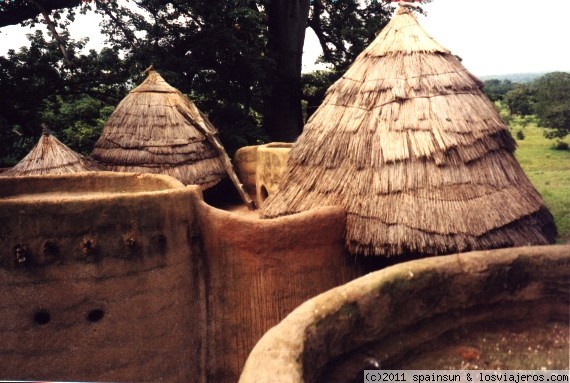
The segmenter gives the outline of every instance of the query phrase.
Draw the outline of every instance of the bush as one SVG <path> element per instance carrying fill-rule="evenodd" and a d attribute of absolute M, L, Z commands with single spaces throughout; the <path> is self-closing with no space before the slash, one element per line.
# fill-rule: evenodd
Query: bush
<path fill-rule="evenodd" d="M 518 130 L 516 133 L 516 139 L 520 140 L 524 140 L 525 138 L 524 132 L 522 130 Z"/>
<path fill-rule="evenodd" d="M 555 143 L 554 148 L 556 150 L 568 150 L 570 149 L 570 145 L 566 142 L 559 140 Z"/>

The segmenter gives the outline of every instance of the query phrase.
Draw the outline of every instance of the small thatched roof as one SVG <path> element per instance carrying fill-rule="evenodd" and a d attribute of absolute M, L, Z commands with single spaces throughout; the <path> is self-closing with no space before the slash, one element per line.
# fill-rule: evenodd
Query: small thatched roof
<path fill-rule="evenodd" d="M 514 158 L 515 143 L 493 105 L 482 92 L 482 83 L 467 71 L 456 57 L 426 34 L 407 7 L 401 7 L 388 25 L 358 57 L 342 78 L 330 87 L 323 103 L 308 122 L 290 154 L 287 171 L 278 190 L 263 204 L 262 217 L 275 217 L 326 205 L 341 205 L 347 210 L 346 246 L 351 253 L 382 256 L 443 254 L 478 249 L 552 243 L 557 233 L 552 218 L 540 197 Z"/>
<path fill-rule="evenodd" d="M 90 171 L 99 171 L 104 170 L 96 162 L 75 152 L 66 146 L 54 136 L 48 133 L 44 133 L 34 148 L 17 164 L 12 168 L 4 172 L 0 173 L 0 176 L 22 176 L 71 173 Z"/>
<path fill-rule="evenodd" d="M 146 173 L 159 173 L 173 176 L 185 184 L 196 184 L 205 189 L 213 185 L 226 176 L 219 154 L 206 138 L 205 131 L 215 134 L 216 130 L 210 122 L 186 96 L 171 86 L 155 70 L 150 70 L 147 79 L 132 91 L 122 100 L 106 123 L 101 136 L 92 153 L 93 157 L 112 171 Z"/>

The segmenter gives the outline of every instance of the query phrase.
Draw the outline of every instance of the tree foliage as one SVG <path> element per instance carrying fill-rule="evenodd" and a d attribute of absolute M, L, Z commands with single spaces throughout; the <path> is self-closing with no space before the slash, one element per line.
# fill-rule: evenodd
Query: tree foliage
<path fill-rule="evenodd" d="M 534 85 L 536 102 L 535 111 L 541 125 L 551 129 L 545 135 L 549 138 L 556 138 L 561 139 L 570 133 L 570 73 L 560 72 L 554 72 L 545 75 L 535 81 Z"/>
<path fill-rule="evenodd" d="M 81 4 L 81 0 L 18 0 L 16 1 L 0 1 L 0 28 L 6 26 L 21 23 L 34 18 L 40 14 L 42 8 L 49 12 L 56 10 L 60 10 L 65 8 L 76 7 Z"/>
<path fill-rule="evenodd" d="M 315 32 L 323 50 L 322 62 L 331 63 L 335 71 L 344 72 L 360 52 L 373 40 L 376 35 L 388 22 L 392 14 L 392 8 L 387 8 L 385 2 L 377 0 L 365 0 L 361 2 L 353 0 L 313 0 L 311 10 L 307 25 Z"/>
<path fill-rule="evenodd" d="M 503 100 L 507 106 L 511 114 L 519 115 L 524 117 L 525 116 L 533 114 L 533 106 L 534 102 L 533 97 L 533 93 L 530 88 L 528 84 L 517 84 L 509 91 L 504 95 Z"/>
<path fill-rule="evenodd" d="M 388 20 L 392 10 L 379 0 L 208 0 L 146 0 L 82 2 L 75 8 L 65 8 L 81 2 L 75 0 L 23 0 L 16 5 L 1 4 L 3 10 L 22 20 L 35 15 L 25 23 L 32 26 L 45 21 L 36 8 L 37 1 L 47 8 L 60 4 L 63 9 L 54 9 L 50 15 L 68 51 L 73 66 L 65 66 L 52 31 L 48 39 L 42 32 L 30 36 L 32 47 L 11 52 L 0 60 L 1 109 L 0 116 L 0 138 L 8 149 L 1 149 L 0 157 L 19 158 L 39 136 L 39 123 L 44 120 L 72 148 L 85 152 L 100 128 L 100 122 L 107 112 L 94 113 L 93 107 L 105 108 L 116 105 L 128 89 L 142 80 L 141 72 L 152 63 L 173 86 L 190 96 L 218 127 L 223 142 L 230 153 L 239 147 L 269 139 L 294 139 L 301 129 L 303 122 L 300 105 L 303 97 L 312 108 L 320 102 L 326 89 L 346 68 Z M 102 32 L 107 38 L 109 47 L 99 52 L 81 53 L 86 41 L 74 41 L 66 32 L 66 25 L 75 18 L 76 12 L 97 12 L 103 16 Z M 301 76 L 301 59 L 305 30 L 308 25 L 316 31 L 324 51 L 322 61 L 331 63 L 335 70 L 325 75 Z M 303 96 L 303 81 L 307 81 L 307 93 Z"/>
<path fill-rule="evenodd" d="M 54 118 L 45 120 L 48 115 L 55 116 L 66 103 L 73 103 L 86 96 L 97 100 L 100 108 L 116 104 L 125 94 L 126 86 L 120 64 L 121 60 L 116 52 L 110 49 L 104 49 L 100 52 L 90 51 L 87 55 L 78 53 L 84 48 L 85 41 L 75 41 L 70 39 L 68 33 L 61 33 L 67 44 L 67 49 L 76 64 L 73 70 L 65 66 L 57 43 L 47 38 L 40 30 L 28 36 L 31 45 L 17 50 L 10 50 L 6 56 L 0 56 L 0 141 L 0 161 L 11 163 L 23 157 L 37 141 L 41 133 L 41 122 L 47 122 L 50 129 L 66 142 L 62 132 L 70 127 L 64 120 Z M 89 117 L 78 112 L 74 117 L 78 124 L 89 119 Z M 74 147 L 79 150 L 84 148 Z"/>
<path fill-rule="evenodd" d="M 515 85 L 512 81 L 508 80 L 491 79 L 485 81 L 483 90 L 489 99 L 494 102 L 503 100 L 503 99 L 508 92 L 514 89 Z"/>
<path fill-rule="evenodd" d="M 544 75 L 529 83 L 513 83 L 508 80 L 499 80 L 495 79 L 486 81 L 484 90 L 490 99 L 501 100 L 509 110 L 510 116 L 517 115 L 522 117 L 535 115 L 540 126 L 547 129 L 544 134 L 548 138 L 561 140 L 570 133 L 570 73 L 562 72 L 552 72 Z M 527 126 L 530 119 L 522 118 L 522 127 Z"/>

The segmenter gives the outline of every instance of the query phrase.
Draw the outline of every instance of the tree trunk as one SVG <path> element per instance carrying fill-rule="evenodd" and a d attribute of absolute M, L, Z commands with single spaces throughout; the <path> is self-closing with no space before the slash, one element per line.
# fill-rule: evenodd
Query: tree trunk
<path fill-rule="evenodd" d="M 301 132 L 303 124 L 301 101 L 302 90 L 301 85 L 302 54 L 309 11 L 309 0 L 271 0 L 268 9 L 268 54 L 275 62 L 276 68 L 270 91 L 264 101 L 264 126 L 265 130 L 273 141 L 293 142 Z"/>

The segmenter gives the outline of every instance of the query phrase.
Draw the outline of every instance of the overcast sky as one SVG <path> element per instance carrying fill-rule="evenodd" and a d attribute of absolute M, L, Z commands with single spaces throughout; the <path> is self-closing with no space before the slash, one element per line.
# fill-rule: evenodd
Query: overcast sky
<path fill-rule="evenodd" d="M 526 0 L 435 0 L 423 7 L 429 15 L 417 17 L 420 23 L 428 33 L 444 46 L 463 59 L 463 64 L 474 74 L 480 76 L 530 72 L 570 71 L 570 0 L 550 0 L 545 2 Z M 92 15 L 78 15 L 77 20 L 69 30 L 74 38 L 88 36 L 92 39 L 89 47 L 97 49 L 101 46 L 103 39 L 99 34 L 98 20 Z M 0 28 L 0 55 L 5 54 L 9 48 L 16 49 L 27 43 L 25 34 L 31 32 L 18 26 Z M 305 70 L 311 69 L 320 49 L 313 34 L 309 31 L 305 46 L 304 64 Z"/>
<path fill-rule="evenodd" d="M 530 1 L 532 0 L 434 0 L 423 8 L 428 12 L 427 17 L 420 16 L 418 20 L 427 32 L 441 44 L 463 59 L 463 64 L 473 73 L 480 76 L 498 74 L 531 72 L 570 71 L 570 0 Z"/>

